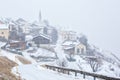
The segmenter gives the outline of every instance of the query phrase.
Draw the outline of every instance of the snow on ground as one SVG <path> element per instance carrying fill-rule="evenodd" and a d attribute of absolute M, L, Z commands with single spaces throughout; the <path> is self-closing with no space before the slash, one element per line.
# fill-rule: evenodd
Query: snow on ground
<path fill-rule="evenodd" d="M 29 54 L 35 56 L 36 57 L 40 56 L 45 57 L 55 57 L 55 53 L 52 52 L 48 50 L 40 48 L 38 48 L 36 52 Z"/>
<path fill-rule="evenodd" d="M 97 74 L 102 74 L 108 76 L 114 77 L 118 77 L 120 74 L 120 70 L 117 66 L 112 64 L 105 61 L 104 61 L 100 71 L 97 72 Z"/>
<path fill-rule="evenodd" d="M 46 60 L 45 59 L 49 61 L 50 59 L 51 61 L 53 57 L 53 59 L 57 57 L 56 56 L 54 52 L 41 48 L 30 47 L 30 48 L 22 52 L 23 56 L 27 59 L 31 61 L 33 63 L 37 63 L 38 62 L 42 60 Z M 29 52 L 30 51 L 32 52 Z M 32 57 L 31 58 L 31 56 L 32 56 Z M 37 61 L 37 62 L 36 62 L 36 61 Z"/>
<path fill-rule="evenodd" d="M 101 67 L 100 66 L 97 72 L 94 73 L 99 74 L 100 74 L 112 77 L 118 77 L 120 75 L 120 71 L 119 67 L 108 62 L 103 60 L 103 63 Z M 86 61 L 81 57 L 79 55 L 75 55 L 77 56 L 73 56 L 75 57 L 73 58 L 77 60 L 72 62 L 67 62 L 67 64 L 66 68 L 75 69 L 76 70 L 80 70 L 88 72 L 92 72 L 92 70 L 90 66 L 87 62 L 88 61 Z M 51 65 L 60 66 L 55 63 L 54 64 L 50 63 L 52 64 L 48 64 Z"/>
<path fill-rule="evenodd" d="M 117 64 L 120 64 L 120 58 L 119 57 L 120 57 L 120 54 L 116 52 L 113 53 L 109 51 L 106 50 L 103 50 L 104 49 L 98 48 L 95 46 L 94 45 L 91 45 L 91 49 L 95 49 L 97 52 L 101 53 L 99 55 L 102 55 L 104 59 L 106 59 L 108 61 L 112 63 L 117 63 Z M 98 55 L 98 54 L 97 55 Z"/>
<path fill-rule="evenodd" d="M 20 74 L 21 77 L 26 80 L 85 80 L 82 78 L 76 78 L 73 76 L 68 76 L 70 75 L 60 73 L 45 69 L 46 68 L 39 67 L 41 66 L 34 64 L 36 65 L 31 64 L 33 65 L 26 65 L 18 66 L 18 70 Z M 12 71 L 15 73 L 16 73 L 16 67 L 14 67 Z"/>
<path fill-rule="evenodd" d="M 16 54 L 3 50 L 2 49 L 0 53 L 1 55 L 0 56 L 4 56 L 11 60 L 15 62 L 19 65 L 23 65 L 23 63 L 16 57 L 21 55 Z M 31 60 L 30 59 L 30 61 L 31 61 Z"/>
<path fill-rule="evenodd" d="M 58 39 L 55 50 L 57 54 L 57 56 L 60 60 L 65 59 L 64 51 L 63 50 L 61 45 L 62 43 L 62 36 L 59 36 Z"/>
<path fill-rule="evenodd" d="M 15 56 L 17 55 L 4 50 L 1 50 L 0 52 L 1 56 L 5 56 L 9 59 L 13 61 L 15 61 Z"/>
<path fill-rule="evenodd" d="M 0 56 L 4 56 L 11 60 L 15 62 L 19 65 L 23 65 L 24 64 L 20 62 L 20 60 L 15 56 L 20 56 L 20 55 L 12 53 L 11 52 L 0 49 Z M 33 61 L 32 58 L 29 58 L 31 57 L 26 54 L 24 54 L 26 59 L 27 59 L 34 62 L 35 63 L 34 59 Z M 0 47 L 4 46 L 6 43 L 0 42 Z"/>
<path fill-rule="evenodd" d="M 11 60 L 14 61 L 20 65 L 21 66 L 17 66 L 19 67 L 19 72 L 20 72 L 22 77 L 25 78 L 27 78 L 27 80 L 41 80 L 39 79 L 46 80 L 72 80 L 75 78 L 70 76 L 65 75 L 61 75 L 59 72 L 59 74 L 56 72 L 54 72 L 41 68 L 42 67 L 38 68 L 37 65 L 35 65 L 37 62 L 33 59 L 30 57 L 31 53 L 28 53 L 27 50 L 26 50 L 22 52 L 24 57 L 32 62 L 32 65 L 22 65 L 22 64 L 19 60 L 14 57 L 18 55 L 17 54 L 11 53 L 7 51 L 1 50 L 0 51 L 0 56 L 5 56 Z M 77 60 L 74 62 L 69 62 L 68 60 L 67 66 L 68 64 L 67 68 L 71 68 L 73 69 L 85 71 L 92 72 L 91 69 L 90 65 L 80 56 L 79 55 L 75 55 L 77 56 L 73 56 L 75 57 L 73 58 Z M 102 74 L 109 76 L 116 77 L 120 75 L 120 70 L 117 66 L 105 61 L 103 61 L 103 64 L 100 70 L 97 72 L 95 73 Z M 32 55 L 39 56 L 54 57 L 55 57 L 55 53 L 49 51 L 44 49 L 38 48 L 36 52 L 34 53 L 32 53 Z M 60 60 L 65 59 L 66 59 L 66 54 L 64 54 L 64 50 L 63 52 L 61 45 L 59 44 L 62 42 L 58 41 L 57 47 L 55 49 L 57 53 L 57 55 Z M 42 64 L 57 65 L 55 61 L 53 62 L 42 62 L 38 63 L 41 64 L 42 66 Z M 6 45 L 5 44 L 5 43 L 0 42 L 0 46 Z M 107 56 L 109 54 L 107 53 L 105 54 L 103 54 Z M 46 76 L 49 78 L 44 77 Z M 113 57 L 112 55 L 111 57 Z"/>
<path fill-rule="evenodd" d="M 5 56 L 9 59 L 13 61 L 15 61 L 15 57 L 16 55 L 7 51 L 0 49 L 0 56 Z M 0 42 L 0 47 L 4 46 L 6 43 L 4 42 Z"/>
<path fill-rule="evenodd" d="M 76 59 L 76 61 L 72 61 L 72 62 L 67 61 L 67 65 L 66 68 L 68 68 L 78 70 L 86 71 L 91 72 L 92 71 L 88 63 L 79 56 L 77 55 L 73 57 L 75 58 L 73 59 Z M 58 63 L 54 62 L 54 64 L 52 63 L 48 65 L 51 65 L 60 66 L 56 64 Z M 65 57 L 65 54 L 64 55 Z"/>
<path fill-rule="evenodd" d="M 25 50 L 23 53 L 22 51 L 23 56 L 27 59 L 33 63 L 37 63 L 36 62 L 33 58 L 30 57 L 29 52 L 28 54 Z"/>
<path fill-rule="evenodd" d="M 4 46 L 6 43 L 4 42 L 0 42 L 0 47 Z"/>

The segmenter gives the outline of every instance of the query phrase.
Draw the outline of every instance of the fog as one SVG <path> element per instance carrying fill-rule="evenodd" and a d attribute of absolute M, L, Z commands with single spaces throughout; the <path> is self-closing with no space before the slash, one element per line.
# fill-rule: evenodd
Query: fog
<path fill-rule="evenodd" d="M 85 34 L 88 38 L 89 39 L 89 43 L 94 44 L 99 47 L 106 50 L 119 53 L 120 51 L 120 28 L 120 0 L 0 0 L 0 17 L 9 17 L 15 19 L 20 18 L 20 17 L 25 19 L 31 22 L 39 19 L 38 18 L 39 11 L 41 11 L 43 20 L 45 19 L 49 20 L 50 24 L 57 27 L 61 27 L 63 29 L 67 29 L 77 31 L 77 32 Z"/>

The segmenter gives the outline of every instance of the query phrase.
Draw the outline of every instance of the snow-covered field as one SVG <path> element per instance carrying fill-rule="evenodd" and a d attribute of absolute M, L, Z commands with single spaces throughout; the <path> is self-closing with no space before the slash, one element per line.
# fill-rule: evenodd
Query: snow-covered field
<path fill-rule="evenodd" d="M 1 48 L 0 52 L 0 56 L 4 56 L 11 60 L 15 62 L 15 58 L 16 54 L 11 53 L 3 50 Z"/>
<path fill-rule="evenodd" d="M 0 56 L 5 56 L 9 59 L 17 63 L 19 66 L 17 67 L 21 77 L 26 80 L 84 80 L 81 76 L 76 77 L 73 75 L 69 75 L 56 72 L 49 70 L 46 69 L 40 66 L 40 65 L 47 64 L 51 65 L 60 66 L 57 64 L 57 60 L 56 60 L 52 62 L 37 62 L 31 57 L 29 56 L 33 55 L 37 57 L 37 56 L 50 57 L 55 57 L 55 53 L 52 52 L 44 49 L 38 48 L 35 53 L 28 53 L 27 50 L 23 51 L 22 50 L 23 56 L 23 57 L 27 59 L 32 62 L 32 64 L 26 65 L 22 63 L 17 59 L 16 58 L 15 56 L 19 56 L 17 54 L 11 53 L 7 51 L 1 50 L 0 51 Z M 117 65 L 113 65 L 113 64 L 108 62 L 104 60 L 103 59 L 102 67 L 101 65 L 100 69 L 95 73 L 104 75 L 109 76 L 116 77 L 120 76 L 120 69 Z M 67 61 L 66 66 L 68 68 L 79 70 L 85 71 L 92 72 L 92 70 L 90 66 L 87 62 L 87 61 L 83 59 L 84 58 L 78 55 L 76 55 L 73 57 L 76 61 L 71 62 Z M 66 54 L 62 50 L 60 44 L 57 44 L 57 47 L 54 49 L 56 50 L 58 59 L 62 60 L 64 60 L 62 59 L 67 60 L 66 58 Z M 12 70 L 13 73 L 16 74 L 16 68 L 15 66 Z M 1 42 L 0 45 L 1 46 L 5 45 L 6 44 Z M 91 78 L 87 78 L 87 79 L 84 79 L 86 80 L 89 79 L 87 80 L 92 80 Z M 108 53 L 105 53 L 105 57 L 107 54 Z M 114 56 L 108 55 L 111 57 L 112 57 Z M 58 43 L 60 43 L 59 41 Z M 113 59 L 115 58 L 111 58 Z"/>
<path fill-rule="evenodd" d="M 52 52 L 48 50 L 40 48 L 39 48 L 35 51 L 37 52 L 31 53 L 29 54 L 32 56 L 39 57 L 37 56 L 46 57 L 55 57 L 55 53 Z"/>

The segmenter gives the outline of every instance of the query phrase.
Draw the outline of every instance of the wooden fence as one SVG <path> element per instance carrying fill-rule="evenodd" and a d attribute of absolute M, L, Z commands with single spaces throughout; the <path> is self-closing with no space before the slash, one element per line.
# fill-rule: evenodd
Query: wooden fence
<path fill-rule="evenodd" d="M 65 73 L 69 75 L 71 71 L 72 72 L 76 74 L 75 75 L 76 77 L 78 73 L 82 74 L 84 79 L 85 79 L 86 76 L 92 76 L 93 78 L 93 80 L 96 80 L 96 78 L 107 80 L 120 80 L 120 78 L 110 77 L 107 76 L 94 73 L 92 73 L 84 71 L 77 70 L 71 69 L 60 67 L 52 66 L 48 65 L 44 65 L 44 68 L 45 66 L 48 70 L 49 69 L 60 72 Z"/>

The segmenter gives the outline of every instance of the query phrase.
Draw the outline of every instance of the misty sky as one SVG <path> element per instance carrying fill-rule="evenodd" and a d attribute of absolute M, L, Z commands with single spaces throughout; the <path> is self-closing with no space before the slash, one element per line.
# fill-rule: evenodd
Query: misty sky
<path fill-rule="evenodd" d="M 115 52 L 120 53 L 120 0 L 0 0 L 0 17 L 10 17 L 14 19 L 20 18 L 20 17 L 30 21 L 38 20 L 38 14 L 40 9 L 42 13 L 42 18 L 45 19 L 49 20 L 50 24 L 53 25 L 60 27 L 60 26 L 65 28 L 64 29 L 74 30 L 80 33 L 86 34 L 88 38 L 90 43 L 95 45 L 103 49 Z"/>

